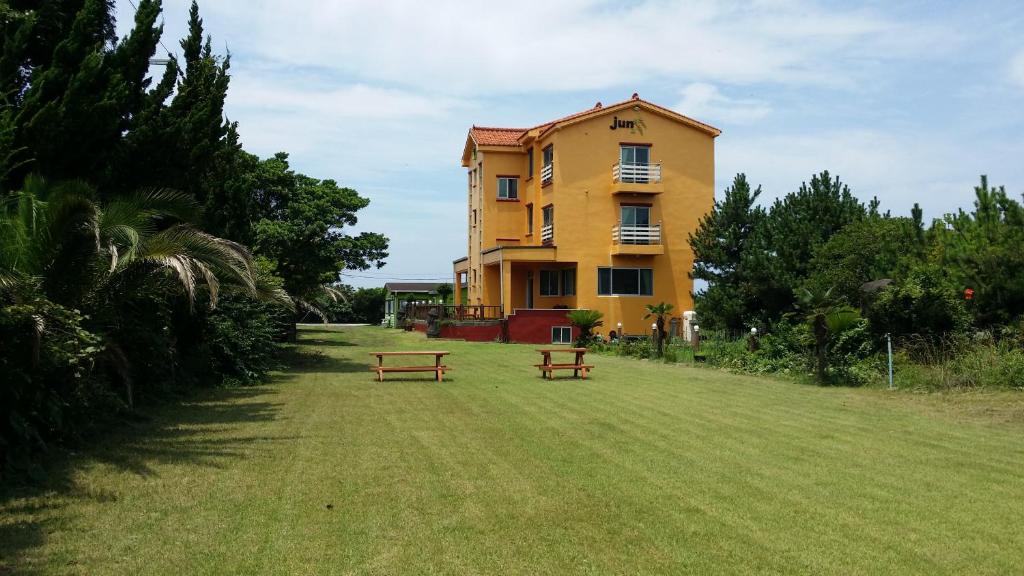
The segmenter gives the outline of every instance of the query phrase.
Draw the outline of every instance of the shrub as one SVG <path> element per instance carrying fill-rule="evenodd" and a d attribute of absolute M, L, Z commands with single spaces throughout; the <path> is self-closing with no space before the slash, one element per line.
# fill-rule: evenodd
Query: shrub
<path fill-rule="evenodd" d="M 215 384 L 223 383 L 248 385 L 257 383 L 264 378 L 269 371 L 278 367 L 279 361 L 277 342 L 280 338 L 281 329 L 284 319 L 272 306 L 256 302 L 243 295 L 234 294 L 221 299 L 217 308 L 208 314 L 206 340 L 209 349 Z"/>
<path fill-rule="evenodd" d="M 108 390 L 101 375 L 94 374 L 94 361 L 102 349 L 99 337 L 82 328 L 83 318 L 78 312 L 40 298 L 29 303 L 0 307 L 0 372 L 4 382 L 0 389 L 0 462 L 3 466 L 0 477 L 26 474 L 38 478 L 41 474 L 36 457 L 54 442 L 80 437 L 96 423 L 95 415 L 99 408 L 115 412 L 120 403 Z"/>
<path fill-rule="evenodd" d="M 931 339 L 940 338 L 947 334 L 964 331 L 970 324 L 970 316 L 958 290 L 949 284 L 943 271 L 936 266 L 922 265 L 911 270 L 907 278 L 884 289 L 873 302 L 868 305 L 866 315 L 877 338 L 889 332 L 895 339 L 913 335 Z"/>
<path fill-rule="evenodd" d="M 594 310 L 579 309 L 581 310 L 573 310 L 567 313 L 567 317 L 572 325 L 578 327 L 580 331 L 575 344 L 578 347 L 584 347 L 593 342 L 594 338 L 592 333 L 593 329 L 603 325 L 602 317 L 604 313 Z"/>
<path fill-rule="evenodd" d="M 900 387 L 929 389 L 992 388 L 1007 388 L 1024 389 L 1024 351 L 1011 340 L 995 340 L 989 332 L 981 332 L 970 336 L 951 336 L 941 339 L 918 338 L 910 339 L 903 351 L 896 355 L 895 381 Z"/>

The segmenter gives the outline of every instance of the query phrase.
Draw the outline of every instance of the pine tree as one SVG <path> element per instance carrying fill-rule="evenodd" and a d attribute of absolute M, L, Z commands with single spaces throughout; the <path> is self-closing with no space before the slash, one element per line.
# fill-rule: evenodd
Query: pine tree
<path fill-rule="evenodd" d="M 976 323 L 982 326 L 1005 324 L 1024 318 L 1024 222 L 1024 206 L 1007 195 L 1004 187 L 990 187 L 986 176 L 982 175 L 980 185 L 975 187 L 974 211 L 968 213 L 961 209 L 955 214 L 949 214 L 933 228 L 932 235 L 936 242 L 939 261 L 950 278 L 964 289 L 970 288 L 975 291 L 970 307 L 974 313 Z"/>
<path fill-rule="evenodd" d="M 702 219 L 697 231 L 688 238 L 696 259 L 691 277 L 708 282 L 707 290 L 696 295 L 696 304 L 701 323 L 710 326 L 722 326 L 733 329 L 742 328 L 756 313 L 757 304 L 754 300 L 758 290 L 754 284 L 758 280 L 756 270 L 751 265 L 766 218 L 764 209 L 755 205 L 761 193 L 760 186 L 752 192 L 744 174 L 736 174 L 732 187 L 726 189 L 724 199 L 716 202 L 711 212 Z"/>
<path fill-rule="evenodd" d="M 867 216 L 867 208 L 852 195 L 848 187 L 838 177 L 832 178 L 828 171 L 813 176 L 809 184 L 804 182 L 798 191 L 775 201 L 767 216 L 767 249 L 759 264 L 770 271 L 771 282 L 765 289 L 762 303 L 766 318 L 771 322 L 793 306 L 793 291 L 810 273 L 812 260 L 817 249 L 848 224 L 862 220 Z"/>

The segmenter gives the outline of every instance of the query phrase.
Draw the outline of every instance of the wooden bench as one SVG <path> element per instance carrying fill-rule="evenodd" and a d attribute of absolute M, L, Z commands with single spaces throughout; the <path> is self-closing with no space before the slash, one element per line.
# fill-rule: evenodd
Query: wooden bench
<path fill-rule="evenodd" d="M 402 351 L 400 352 L 371 352 L 370 356 L 376 356 L 378 360 L 378 366 L 370 366 L 369 370 L 377 373 L 378 382 L 383 382 L 383 376 L 385 372 L 435 372 L 437 382 L 443 381 L 443 374 L 452 368 L 442 365 L 442 358 L 450 353 L 446 351 Z M 432 366 L 384 366 L 383 361 L 385 356 L 435 356 L 435 364 Z"/>
<path fill-rule="evenodd" d="M 541 376 L 546 378 L 553 379 L 555 370 L 573 370 L 573 376 L 586 379 L 588 372 L 595 367 L 583 363 L 583 359 L 586 352 L 586 348 L 572 348 L 561 347 L 557 348 L 551 348 L 537 349 L 543 356 L 542 364 L 534 365 L 541 370 Z M 560 363 L 556 364 L 551 361 L 551 354 L 554 352 L 570 352 L 576 354 L 573 363 Z"/>

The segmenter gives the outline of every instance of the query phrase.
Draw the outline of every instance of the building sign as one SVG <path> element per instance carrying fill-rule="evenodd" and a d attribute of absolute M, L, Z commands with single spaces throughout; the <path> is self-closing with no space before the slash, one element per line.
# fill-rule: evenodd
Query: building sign
<path fill-rule="evenodd" d="M 643 120 L 638 116 L 632 120 L 620 120 L 617 116 L 613 116 L 613 121 L 609 127 L 611 130 L 622 129 L 629 129 L 630 133 L 643 135 L 646 126 Z"/>

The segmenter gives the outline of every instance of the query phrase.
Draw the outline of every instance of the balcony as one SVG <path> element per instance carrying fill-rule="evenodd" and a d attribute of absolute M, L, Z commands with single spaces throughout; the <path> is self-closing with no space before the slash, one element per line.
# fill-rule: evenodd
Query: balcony
<path fill-rule="evenodd" d="M 658 194 L 664 191 L 660 163 L 651 163 L 641 164 L 620 162 L 613 165 L 612 170 L 612 194 L 624 193 L 639 194 Z"/>
<path fill-rule="evenodd" d="M 544 165 L 541 170 L 541 185 L 544 186 L 551 183 L 553 178 L 553 163 L 549 163 Z"/>
<path fill-rule="evenodd" d="M 659 255 L 664 254 L 664 247 L 662 243 L 661 224 L 638 226 L 624 226 L 620 223 L 612 227 L 612 255 Z"/>
<path fill-rule="evenodd" d="M 553 224 L 550 224 L 542 226 L 541 231 L 541 238 L 542 244 L 549 244 L 553 243 Z"/>

